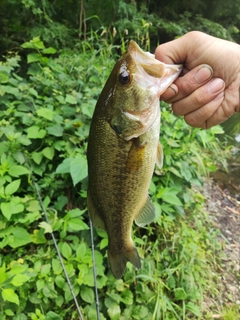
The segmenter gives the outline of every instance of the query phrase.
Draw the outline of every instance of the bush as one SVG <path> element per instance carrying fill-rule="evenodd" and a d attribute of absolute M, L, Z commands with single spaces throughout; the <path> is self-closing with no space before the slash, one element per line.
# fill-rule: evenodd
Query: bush
<path fill-rule="evenodd" d="M 22 45 L 27 55 L 27 63 L 17 55 L 8 57 L 0 66 L 0 206 L 2 214 L 0 218 L 0 319 L 77 319 L 77 312 L 51 237 L 51 230 L 55 234 L 66 268 L 85 319 L 96 319 L 94 291 L 93 266 L 86 203 L 87 177 L 86 147 L 90 121 L 99 94 L 116 59 L 106 45 L 97 51 L 90 45 L 79 53 L 65 51 L 58 55 L 53 47 L 46 48 L 38 37 Z M 201 176 L 216 169 L 212 159 L 213 151 L 220 156 L 215 136 L 223 131 L 218 127 L 205 131 L 190 128 L 184 121 L 169 112 L 169 106 L 163 103 L 161 136 L 165 157 L 163 171 L 155 171 L 150 190 L 157 214 L 156 222 L 145 229 L 134 228 L 134 239 L 143 262 L 143 268 L 137 273 L 129 266 L 122 280 L 115 280 L 110 272 L 106 251 L 108 241 L 105 232 L 94 232 L 96 247 L 95 253 L 100 304 L 101 319 L 177 319 L 202 317 L 201 301 L 212 280 L 210 270 L 214 262 L 213 253 L 217 246 L 216 232 L 206 226 L 207 218 L 202 210 L 203 196 L 194 190 L 193 186 L 202 184 Z M 32 180 L 36 181 L 49 222 L 45 220 Z"/>

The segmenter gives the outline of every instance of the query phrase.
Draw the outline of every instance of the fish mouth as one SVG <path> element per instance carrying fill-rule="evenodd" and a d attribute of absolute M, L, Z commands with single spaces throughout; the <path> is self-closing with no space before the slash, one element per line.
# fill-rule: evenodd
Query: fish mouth
<path fill-rule="evenodd" d="M 157 94 L 159 98 L 162 93 L 174 82 L 181 72 L 183 67 L 181 64 L 175 65 L 177 64 L 166 64 L 156 59 L 154 55 L 148 52 L 144 52 L 137 44 L 135 41 L 131 40 L 129 44 L 128 51 L 137 65 L 140 66 L 143 72 L 140 72 L 146 81 L 148 81 L 157 86 Z"/>

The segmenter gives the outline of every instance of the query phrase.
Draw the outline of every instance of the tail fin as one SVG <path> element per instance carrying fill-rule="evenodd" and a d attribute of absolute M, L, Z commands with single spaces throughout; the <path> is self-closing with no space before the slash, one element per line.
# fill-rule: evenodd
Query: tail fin
<path fill-rule="evenodd" d="M 126 265 L 128 261 L 132 263 L 135 268 L 140 269 L 141 265 L 140 257 L 139 257 L 137 249 L 133 246 L 128 248 L 123 248 L 123 250 L 116 253 L 112 250 L 108 249 L 108 255 L 111 268 L 113 274 L 116 279 L 120 279 L 123 275 L 125 271 Z"/>

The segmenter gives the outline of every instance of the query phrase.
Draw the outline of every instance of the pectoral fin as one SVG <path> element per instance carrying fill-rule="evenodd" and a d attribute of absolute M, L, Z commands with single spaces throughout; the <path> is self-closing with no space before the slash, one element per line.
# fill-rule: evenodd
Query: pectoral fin
<path fill-rule="evenodd" d="M 147 200 L 144 206 L 141 210 L 138 215 L 135 219 L 135 223 L 139 226 L 142 227 L 146 225 L 147 224 L 151 223 L 155 218 L 155 208 L 152 202 L 150 197 L 148 196 Z"/>
<path fill-rule="evenodd" d="M 90 191 L 88 189 L 87 202 L 88 213 L 93 224 L 95 228 L 99 230 L 104 231 L 106 230 L 104 222 L 100 216 L 98 211 L 95 207 L 92 199 Z"/>
<path fill-rule="evenodd" d="M 163 159 L 164 157 L 162 145 L 160 143 L 159 141 L 157 148 L 157 152 L 156 163 L 160 170 L 162 168 L 163 164 Z"/>
<path fill-rule="evenodd" d="M 130 150 L 129 150 L 127 159 L 126 164 L 126 169 L 130 172 L 132 173 L 137 171 L 142 165 L 144 160 L 145 154 L 145 144 L 142 144 L 140 138 L 134 138 L 136 139 L 132 139 L 132 144 Z"/>

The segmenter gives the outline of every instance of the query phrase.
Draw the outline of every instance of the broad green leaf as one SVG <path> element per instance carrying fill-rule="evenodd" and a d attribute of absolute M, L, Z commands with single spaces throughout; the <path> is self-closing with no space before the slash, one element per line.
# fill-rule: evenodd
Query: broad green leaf
<path fill-rule="evenodd" d="M 31 242 L 31 237 L 30 235 L 24 228 L 20 227 L 15 227 L 15 228 L 12 234 L 13 236 L 13 240 L 12 238 L 9 244 L 12 248 L 16 248 L 22 246 L 23 246 Z"/>
<path fill-rule="evenodd" d="M 176 300 L 186 300 L 187 296 L 187 295 L 184 289 L 182 288 L 175 288 L 174 291 L 174 295 Z"/>
<path fill-rule="evenodd" d="M 75 98 L 73 95 L 67 94 L 65 100 L 66 103 L 72 104 L 74 104 L 72 105 L 77 104 L 76 96 Z"/>
<path fill-rule="evenodd" d="M 19 188 L 21 181 L 20 179 L 16 180 L 15 180 L 8 184 L 5 189 L 5 194 L 7 195 L 11 195 L 15 193 Z"/>
<path fill-rule="evenodd" d="M 34 38 L 29 41 L 31 42 L 26 42 L 21 45 L 21 47 L 31 49 L 45 49 L 44 43 L 41 41 L 39 37 L 34 37 Z"/>
<path fill-rule="evenodd" d="M 76 209 L 73 209 L 69 211 L 68 212 L 69 216 L 72 218 L 74 218 L 82 216 L 86 210 L 81 210 L 78 208 L 74 208 Z"/>
<path fill-rule="evenodd" d="M 23 204 L 19 203 L 17 204 L 12 201 L 8 202 L 2 202 L 1 205 L 2 214 L 6 217 L 6 219 L 10 220 L 12 214 L 16 214 L 24 211 L 24 207 Z"/>
<path fill-rule="evenodd" d="M 42 60 L 42 55 L 37 53 L 31 53 L 27 55 L 27 62 L 30 63 L 40 61 Z"/>
<path fill-rule="evenodd" d="M 27 211 L 32 212 L 40 211 L 41 209 L 40 205 L 38 200 L 32 200 L 28 202 L 28 206 L 26 208 Z"/>
<path fill-rule="evenodd" d="M 36 97 L 38 97 L 38 93 L 34 88 L 30 88 L 28 92 L 30 94 Z"/>
<path fill-rule="evenodd" d="M 4 263 L 0 268 L 0 284 L 4 282 L 7 278 L 8 277 L 6 273 L 6 267 Z"/>
<path fill-rule="evenodd" d="M 58 137 L 61 137 L 63 134 L 63 128 L 59 125 L 52 125 L 54 126 L 48 127 L 46 129 L 48 132 L 48 134 Z"/>
<path fill-rule="evenodd" d="M 60 275 L 58 275 L 54 278 L 56 279 L 54 280 L 56 284 L 59 288 L 63 288 L 65 286 L 66 282 L 64 278 Z"/>
<path fill-rule="evenodd" d="M 119 305 L 115 303 L 112 303 L 110 307 L 108 308 L 107 312 L 111 320 L 119 320 L 121 314 L 121 310 Z"/>
<path fill-rule="evenodd" d="M 8 172 L 11 176 L 16 177 L 17 177 L 21 175 L 28 174 L 30 173 L 28 169 L 26 167 L 18 165 L 15 165 L 11 166 Z"/>
<path fill-rule="evenodd" d="M 168 203 L 171 204 L 179 206 L 182 206 L 183 205 L 177 196 L 173 194 L 167 193 L 165 194 L 163 194 L 162 197 L 163 200 Z"/>
<path fill-rule="evenodd" d="M 44 235 L 44 229 L 39 229 L 41 230 L 34 230 L 32 236 L 31 234 L 31 239 L 33 243 L 38 244 L 43 244 L 47 242 L 47 241 Z"/>
<path fill-rule="evenodd" d="M 18 274 L 16 275 L 12 278 L 11 283 L 12 284 L 16 287 L 21 286 L 30 279 L 30 275 L 29 277 L 27 274 Z"/>
<path fill-rule="evenodd" d="M 68 259 L 70 258 L 72 254 L 72 250 L 68 243 L 64 242 L 62 246 L 61 251 L 62 255 L 67 259 Z"/>
<path fill-rule="evenodd" d="M 6 309 L 5 312 L 6 315 L 9 316 L 14 316 L 14 312 L 12 310 L 8 309 Z M 14 320 L 15 320 L 15 319 L 14 318 Z"/>
<path fill-rule="evenodd" d="M 64 160 L 60 165 L 59 164 L 56 170 L 57 175 L 58 174 L 69 173 L 70 171 L 70 165 L 73 159 L 74 158 L 68 158 L 64 159 Z"/>
<path fill-rule="evenodd" d="M 133 293 L 128 289 L 127 289 L 123 291 L 121 295 L 121 300 L 124 304 L 128 305 L 132 305 L 133 303 Z"/>
<path fill-rule="evenodd" d="M 48 47 L 48 48 L 43 49 L 42 53 L 43 51 L 43 54 L 54 54 L 58 51 L 56 49 L 52 47 Z"/>
<path fill-rule="evenodd" d="M 52 260 L 52 268 L 55 275 L 59 275 L 63 272 L 61 264 L 59 260 L 54 258 Z"/>
<path fill-rule="evenodd" d="M 46 314 L 45 319 L 46 320 L 63 320 L 63 317 L 59 315 L 52 311 L 50 311 Z"/>
<path fill-rule="evenodd" d="M 40 139 L 44 138 L 47 132 L 45 131 L 47 130 L 42 129 L 37 126 L 32 126 L 27 129 L 27 137 L 30 139 Z"/>
<path fill-rule="evenodd" d="M 70 164 L 70 172 L 73 182 L 73 184 L 74 186 L 85 178 L 87 177 L 88 173 L 87 165 L 87 161 L 85 157 L 81 156 L 72 160 Z"/>
<path fill-rule="evenodd" d="M 3 83 L 7 83 L 9 79 L 9 76 L 7 72 L 0 70 L 0 82 Z"/>
<path fill-rule="evenodd" d="M 89 228 L 87 224 L 83 222 L 80 218 L 76 218 L 68 220 L 68 227 L 72 229 L 73 230 L 77 231 L 84 230 L 88 230 Z"/>
<path fill-rule="evenodd" d="M 38 116 L 42 117 L 50 121 L 52 121 L 54 117 L 54 111 L 51 110 L 47 108 L 39 108 L 36 112 Z"/>
<path fill-rule="evenodd" d="M 2 297 L 4 301 L 8 301 L 16 304 L 19 305 L 19 300 L 18 295 L 12 290 L 14 289 L 4 289 L 3 287 L 2 292 Z"/>
<path fill-rule="evenodd" d="M 21 136 L 17 138 L 17 141 L 21 144 L 25 146 L 27 146 L 31 144 L 32 143 L 30 139 L 27 138 L 27 136 L 22 134 Z"/>
<path fill-rule="evenodd" d="M 49 223 L 42 221 L 44 222 L 40 222 L 39 225 L 39 227 L 44 229 L 44 234 L 48 233 L 52 233 L 53 231 L 51 225 Z"/>
<path fill-rule="evenodd" d="M 36 164 L 40 164 L 42 160 L 43 156 L 42 152 L 32 152 L 31 156 L 34 161 Z"/>
<path fill-rule="evenodd" d="M 50 274 L 51 266 L 51 264 L 44 264 L 41 268 L 41 272 L 40 270 L 41 275 L 46 275 Z"/>
<path fill-rule="evenodd" d="M 47 147 L 43 149 L 42 152 L 43 155 L 50 160 L 52 160 L 54 156 L 54 148 L 52 147 Z"/>
<path fill-rule="evenodd" d="M 89 288 L 90 287 L 83 286 L 80 291 L 80 295 L 83 300 L 88 303 L 91 304 L 94 302 L 94 293 L 93 289 Z"/>
<path fill-rule="evenodd" d="M 190 301 L 190 303 L 189 301 L 186 305 L 186 309 L 188 310 L 198 317 L 202 318 L 200 317 L 202 317 L 202 314 L 199 307 Z"/>

